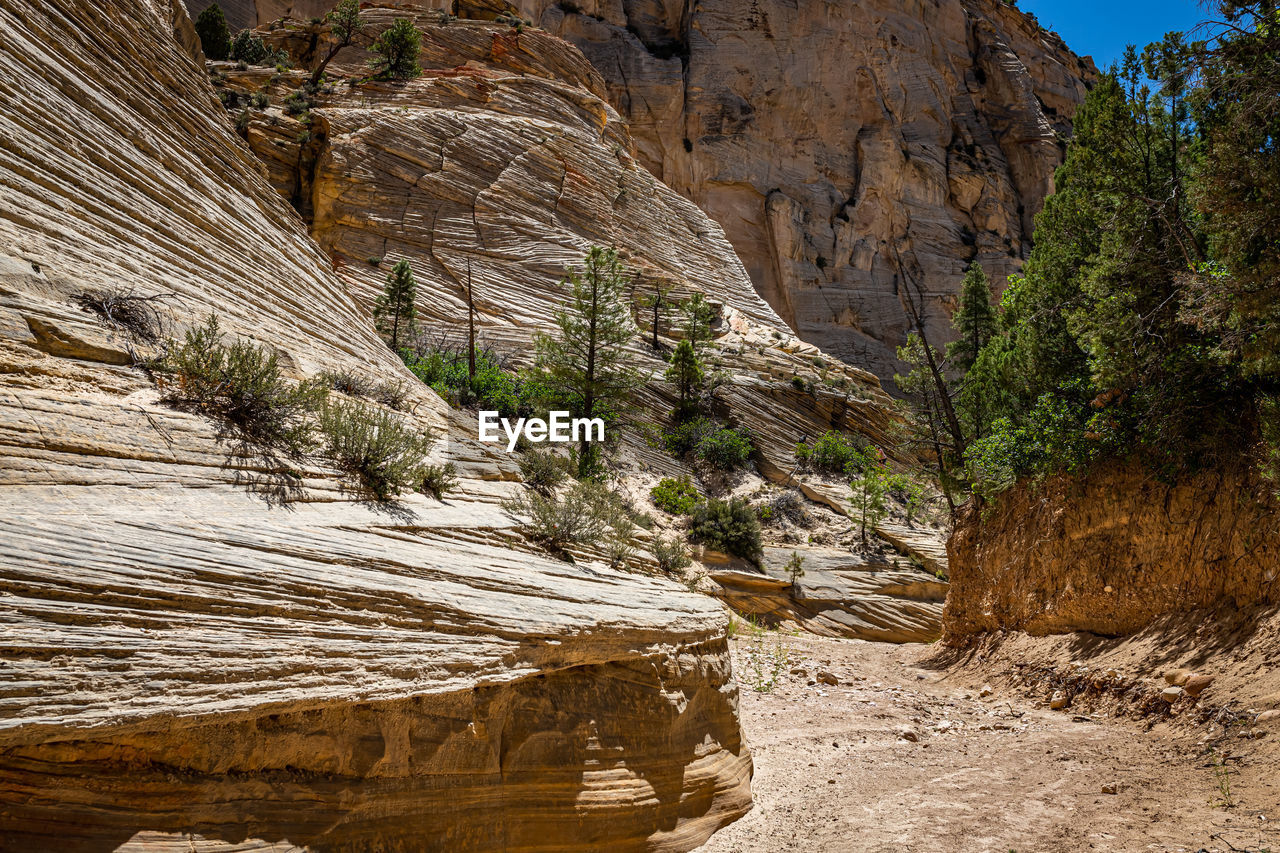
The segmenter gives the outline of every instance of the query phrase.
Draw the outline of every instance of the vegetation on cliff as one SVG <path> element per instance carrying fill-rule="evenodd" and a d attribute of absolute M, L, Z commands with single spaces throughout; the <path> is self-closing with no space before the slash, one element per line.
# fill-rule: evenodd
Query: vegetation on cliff
<path fill-rule="evenodd" d="M 1036 246 L 1021 276 L 1012 276 L 993 323 L 980 286 L 967 284 L 956 323 L 961 339 L 942 357 L 917 338 L 903 352 L 916 367 L 906 386 L 921 404 L 921 434 L 931 439 L 945 484 L 970 483 L 989 496 L 1022 478 L 1057 471 L 1083 471 L 1103 459 L 1140 457 L 1169 478 L 1255 454 L 1273 477 L 1280 448 L 1280 361 L 1276 358 L 1280 308 L 1280 219 L 1274 201 L 1280 186 L 1280 20 L 1274 3 L 1219 0 L 1211 7 L 1221 21 L 1203 42 L 1172 34 L 1105 73 L 1075 117 L 1074 138 L 1037 227 Z"/>

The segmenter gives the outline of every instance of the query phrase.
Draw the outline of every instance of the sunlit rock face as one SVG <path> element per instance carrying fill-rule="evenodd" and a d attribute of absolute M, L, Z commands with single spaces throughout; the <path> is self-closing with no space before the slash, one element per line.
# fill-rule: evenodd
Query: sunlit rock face
<path fill-rule="evenodd" d="M 86 291 L 166 297 L 157 305 L 174 334 L 216 312 L 224 330 L 274 348 L 291 378 L 344 369 L 385 379 L 411 379 L 374 330 L 369 313 L 235 129 L 210 87 L 184 10 L 163 0 L 0 0 L 0 340 L 0 620 L 0 850 L 689 850 L 749 807 L 750 756 L 741 740 L 721 607 L 673 582 L 613 570 L 586 559 L 574 566 L 531 553 L 496 502 L 515 488 L 513 463 L 465 440 L 465 426 L 425 385 L 409 391 L 405 423 L 440 437 L 463 479 L 446 504 L 415 494 L 391 508 L 358 502 L 335 472 L 316 459 L 285 465 L 221 436 L 211 420 L 163 407 L 147 374 L 130 366 L 147 348 L 81 306 Z"/>
<path fill-rule="evenodd" d="M 587 0 L 557 3 L 537 0 L 420 0 L 393 4 L 403 13 L 443 10 L 472 19 L 515 13 L 578 46 L 604 80 L 608 99 L 629 124 L 638 162 L 720 224 L 757 290 L 802 339 L 888 380 L 897 366 L 894 351 L 919 320 L 934 341 L 945 342 L 964 269 L 976 259 L 998 285 L 1027 258 L 1033 226 L 1065 148 L 1072 116 L 1096 70 L 1032 18 L 1000 0 L 841 3 L 719 0 Z M 287 12 L 288 2 L 259 0 L 255 13 L 243 15 L 244 24 L 267 25 Z M 293 16 L 302 20 L 333 0 L 298 0 Z"/>

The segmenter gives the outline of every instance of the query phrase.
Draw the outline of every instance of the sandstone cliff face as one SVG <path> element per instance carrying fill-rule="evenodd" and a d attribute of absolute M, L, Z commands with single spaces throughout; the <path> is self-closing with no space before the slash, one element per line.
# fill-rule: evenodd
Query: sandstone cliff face
<path fill-rule="evenodd" d="M 999 285 L 1028 255 L 1034 214 L 1041 208 L 1093 66 L 1003 0 L 839 4 L 774 0 L 664 0 L 553 2 L 545 0 L 419 0 L 395 4 L 405 9 L 446 10 L 477 19 L 513 11 L 578 46 L 603 79 L 608 100 L 630 126 L 636 160 L 661 181 L 693 201 L 722 227 L 757 290 L 802 339 L 845 361 L 889 379 L 896 369 L 894 349 L 914 326 L 912 299 L 932 340 L 944 343 L 964 269 L 976 258 Z M 255 22 L 265 26 L 282 12 L 259 1 Z"/>
<path fill-rule="evenodd" d="M 605 83 L 578 50 L 553 35 L 477 21 L 441 22 L 439 13 L 369 6 L 365 39 L 409 13 L 423 34 L 422 77 L 398 84 L 364 80 L 369 55 L 357 46 L 346 50 L 329 67 L 335 83 L 318 97 L 305 125 L 276 108 L 249 111 L 245 139 L 267 166 L 272 182 L 310 221 L 312 233 L 351 292 L 369 306 L 382 290 L 390 265 L 407 258 L 420 282 L 417 305 L 423 324 L 461 332 L 470 288 L 481 338 L 517 363 L 528 362 L 533 334 L 552 329 L 553 317 L 568 293 L 562 282 L 565 266 L 579 263 L 591 245 L 616 246 L 634 272 L 636 301 L 660 282 L 679 300 L 699 291 L 718 307 L 717 348 L 732 369 L 720 396 L 732 421 L 752 429 L 762 453 L 759 465 L 766 477 L 784 481 L 791 473 L 795 443 L 833 428 L 852 430 L 884 444 L 896 414 L 874 375 L 824 356 L 815 346 L 800 342 L 756 291 L 723 231 L 694 205 L 659 182 L 633 158 L 629 128 L 605 99 Z M 227 89 L 245 96 L 264 91 L 279 105 L 305 76 L 219 65 Z M 305 63 L 314 58 L 322 29 L 298 21 L 265 31 L 268 41 Z M 653 381 L 639 400 L 646 420 L 663 421 L 674 403 L 670 388 Z M 637 367 L 659 378 L 667 365 L 637 337 L 634 348 Z M 676 467 L 639 443 L 632 450 L 660 469 Z M 637 323 L 647 334 L 649 318 L 637 308 Z"/>
<path fill-rule="evenodd" d="M 978 635 L 1005 630 L 1041 635 L 1085 631 L 1110 636 L 1137 634 L 1162 615 L 1223 606 L 1243 608 L 1280 602 L 1280 533 L 1274 500 L 1268 486 L 1239 471 L 1208 474 L 1174 485 L 1160 483 L 1134 468 L 1114 468 L 1077 480 L 1058 478 L 1040 487 L 1018 486 L 985 511 L 972 510 L 962 520 L 949 544 L 951 585 L 944 614 L 944 637 L 948 643 L 963 644 Z"/>
<path fill-rule="evenodd" d="M 997 282 L 1018 268 L 1028 252 L 1033 218 L 1050 189 L 1074 108 L 1083 98 L 1087 65 L 1001 0 L 827 4 L 776 0 L 557 4 L 539 0 L 519 0 L 520 11 L 579 45 L 608 81 L 611 99 L 631 123 L 641 163 L 720 222 L 759 291 L 803 339 L 886 380 L 895 370 L 894 350 L 913 326 L 908 299 L 916 299 L 931 340 L 944 342 L 965 266 L 976 258 Z"/>
<path fill-rule="evenodd" d="M 689 849 L 749 807 L 750 757 L 740 739 L 722 612 L 673 583 L 614 572 L 588 558 L 575 567 L 528 553 L 494 502 L 511 488 L 513 465 L 466 441 L 464 427 L 429 390 L 412 393 L 413 422 L 443 436 L 465 479 L 447 505 L 415 495 L 392 512 L 356 503 L 326 466 L 308 461 L 293 471 L 220 439 L 210 421 L 160 406 L 150 382 L 130 365 L 137 344 L 76 305 L 85 290 L 170 294 L 161 311 L 179 329 L 214 311 L 228 330 L 276 347 L 295 377 L 329 369 L 408 378 L 372 328 L 369 316 L 234 132 L 196 60 L 173 36 L 182 11 L 163 0 L 0 2 L 0 294 L 0 617 L 6 628 L 0 675 L 0 847 L 7 850 L 448 849 L 570 850 Z"/>

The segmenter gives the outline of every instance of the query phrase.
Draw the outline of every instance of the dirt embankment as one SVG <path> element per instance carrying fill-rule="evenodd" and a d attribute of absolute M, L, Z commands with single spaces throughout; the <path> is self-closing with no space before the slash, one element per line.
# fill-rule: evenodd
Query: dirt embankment
<path fill-rule="evenodd" d="M 1020 631 L 1037 636 L 1083 631 L 1114 638 L 1138 633 L 1165 615 L 1222 607 L 1242 608 L 1280 603 L 1280 514 L 1269 486 L 1243 470 L 1206 473 L 1171 486 L 1134 467 L 1114 467 L 1080 479 L 1058 478 L 1037 486 L 1019 486 L 984 508 L 967 510 L 949 544 L 951 586 L 944 618 L 944 640 L 950 645 L 965 645 L 990 632 Z"/>

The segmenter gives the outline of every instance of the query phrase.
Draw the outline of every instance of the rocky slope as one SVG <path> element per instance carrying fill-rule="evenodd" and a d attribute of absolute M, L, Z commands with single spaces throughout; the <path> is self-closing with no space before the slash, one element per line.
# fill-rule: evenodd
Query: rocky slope
<path fill-rule="evenodd" d="M 724 418 L 753 432 L 761 475 L 775 483 L 795 485 L 793 446 L 835 427 L 887 444 L 895 413 L 875 378 L 800 341 L 756 292 L 722 230 L 692 204 L 659 182 L 628 153 L 635 148 L 628 126 L 605 99 L 605 82 L 577 49 L 548 33 L 475 20 L 447 21 L 434 11 L 411 13 L 422 35 L 422 77 L 404 82 L 367 81 L 368 53 L 361 47 L 396 19 L 411 14 L 401 7 L 365 6 L 362 45 L 346 49 L 329 67 L 330 85 L 312 97 L 311 110 L 293 117 L 282 107 L 245 108 L 258 95 L 279 106 L 293 96 L 305 75 L 214 64 L 215 78 L 253 151 L 262 158 L 277 189 L 309 220 L 313 234 L 353 293 L 371 306 L 395 261 L 408 258 L 420 283 L 417 310 L 424 326 L 460 336 L 470 288 L 481 339 L 515 364 L 528 363 L 533 333 L 547 330 L 565 292 L 561 277 L 593 245 L 617 246 L 634 272 L 638 324 L 647 334 L 651 321 L 638 302 L 657 285 L 671 288 L 673 300 L 701 291 L 717 306 L 716 355 L 729 373 L 719 397 Z M 313 63 L 328 37 L 325 26 L 287 20 L 262 30 L 269 43 L 305 66 Z M 631 433 L 624 453 L 637 477 L 688 474 L 683 465 Z M 670 386 L 653 381 L 637 400 L 642 420 L 662 425 L 674 402 Z M 807 495 L 843 514 L 846 484 L 811 484 L 799 479 Z M 937 608 L 921 623 L 912 601 L 899 616 L 911 636 L 937 636 Z M 638 337 L 633 352 L 640 368 L 659 378 L 666 364 Z M 899 541 L 904 553 L 928 546 L 909 535 Z M 670 347 L 671 322 L 662 321 L 659 336 Z"/>
<path fill-rule="evenodd" d="M 982 510 L 971 509 L 961 521 L 949 544 L 951 586 L 944 619 L 946 641 L 962 645 L 986 633 L 1021 630 L 1035 636 L 1083 631 L 1112 637 L 1133 635 L 1165 616 L 1226 606 L 1235 609 L 1280 603 L 1280 530 L 1271 489 L 1243 471 L 1212 472 L 1172 485 L 1158 481 L 1138 468 L 1115 467 L 1081 479 L 1059 478 L 1039 486 L 1023 484 Z"/>
<path fill-rule="evenodd" d="M 408 378 L 371 327 L 369 316 L 234 133 L 195 58 L 179 46 L 191 32 L 182 9 L 162 0 L 0 2 L 0 335 L 0 614 L 6 639 L 0 676 L 0 848 L 19 850 L 405 849 L 438 846 L 454 850 L 689 849 L 749 807 L 750 757 L 740 738 L 720 607 L 669 582 L 624 574 L 586 560 L 573 567 L 531 554 L 493 502 L 512 487 L 513 465 L 468 442 L 456 416 L 425 388 L 411 393 L 412 422 L 437 435 L 465 478 L 448 505 L 415 495 L 391 510 L 356 503 L 333 471 L 316 461 L 287 467 L 221 438 L 210 421 L 161 406 L 151 382 L 129 365 L 144 345 L 79 306 L 85 291 L 167 295 L 159 314 L 176 331 L 214 311 L 228 331 L 274 346 L 294 377 L 329 369 Z"/>
<path fill-rule="evenodd" d="M 477 19 L 513 12 L 577 45 L 602 77 L 608 99 L 630 125 L 637 162 L 719 222 L 759 293 L 801 337 L 847 362 L 889 379 L 895 370 L 894 350 L 913 326 L 912 300 L 933 340 L 945 341 L 963 270 L 975 258 L 999 284 L 1028 254 L 1033 218 L 1051 187 L 1071 118 L 1095 69 L 1032 19 L 1002 0 L 947 0 L 941 3 L 785 3 L 775 0 L 688 2 L 549 2 L 545 0 L 418 0 L 399 7 L 447 10 Z M 282 4 L 258 4 L 256 22 L 265 25 L 282 14 Z"/>

